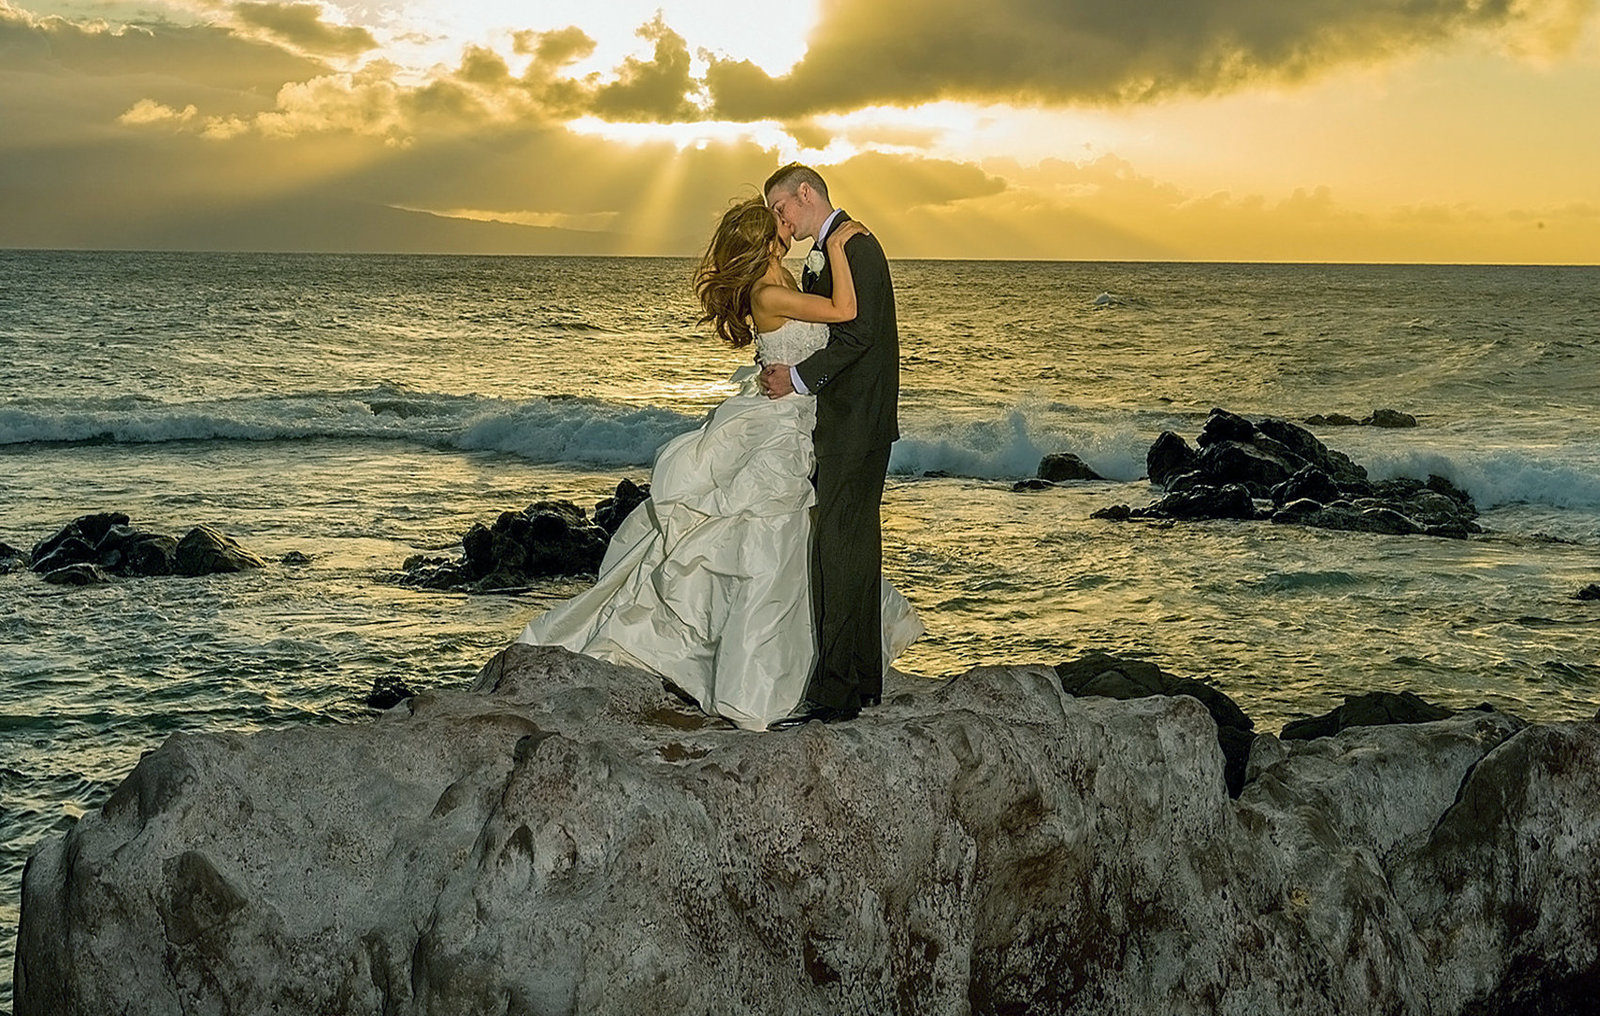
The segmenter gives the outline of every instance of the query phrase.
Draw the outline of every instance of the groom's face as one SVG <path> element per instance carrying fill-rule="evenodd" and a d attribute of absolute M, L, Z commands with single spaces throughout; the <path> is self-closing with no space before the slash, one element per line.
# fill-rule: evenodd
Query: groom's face
<path fill-rule="evenodd" d="M 787 190 L 775 188 L 767 195 L 769 206 L 778 218 L 781 230 L 786 230 L 792 238 L 803 239 L 812 235 L 811 229 L 807 227 L 806 203 L 799 189 L 807 187 L 803 183 L 799 188 Z"/>

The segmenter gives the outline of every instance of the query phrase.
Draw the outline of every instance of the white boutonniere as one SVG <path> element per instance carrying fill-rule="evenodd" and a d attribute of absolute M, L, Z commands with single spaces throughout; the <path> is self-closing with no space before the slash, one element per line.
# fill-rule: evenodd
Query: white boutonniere
<path fill-rule="evenodd" d="M 815 276 L 819 276 L 826 265 L 826 256 L 822 250 L 813 248 L 805 259 L 804 266 Z"/>

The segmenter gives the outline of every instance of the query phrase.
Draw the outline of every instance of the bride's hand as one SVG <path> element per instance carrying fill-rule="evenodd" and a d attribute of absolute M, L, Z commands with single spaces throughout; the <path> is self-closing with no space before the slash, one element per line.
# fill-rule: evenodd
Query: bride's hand
<path fill-rule="evenodd" d="M 870 234 L 868 230 L 859 222 L 855 220 L 849 220 L 836 227 L 829 235 L 825 244 L 829 251 L 836 253 L 843 250 L 844 244 L 851 238 L 857 235 Z"/>

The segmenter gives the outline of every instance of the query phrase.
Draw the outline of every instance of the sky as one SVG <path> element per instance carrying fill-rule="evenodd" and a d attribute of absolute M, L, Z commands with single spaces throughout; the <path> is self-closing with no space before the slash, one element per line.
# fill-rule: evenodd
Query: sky
<path fill-rule="evenodd" d="M 717 216 L 785 161 L 802 160 L 823 172 L 835 200 L 876 232 L 893 258 L 1600 264 L 1600 0 L 800 0 L 779 4 L 676 0 L 349 0 L 0 0 L 0 247 L 689 255 L 701 250 Z"/>

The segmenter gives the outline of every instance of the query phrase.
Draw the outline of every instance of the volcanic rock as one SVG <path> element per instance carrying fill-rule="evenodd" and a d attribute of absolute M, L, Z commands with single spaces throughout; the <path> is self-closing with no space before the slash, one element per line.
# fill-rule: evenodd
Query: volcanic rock
<path fill-rule="evenodd" d="M 230 537 L 209 526 L 202 525 L 192 528 L 176 545 L 173 558 L 173 573 L 185 576 L 198 576 L 222 573 L 237 573 L 245 570 L 265 567 L 266 563 L 262 558 L 246 550 Z"/>
<path fill-rule="evenodd" d="M 83 586 L 103 584 L 111 581 L 112 577 L 98 566 L 90 563 L 76 563 L 53 568 L 42 575 L 44 581 L 53 584 L 69 586 Z"/>
<path fill-rule="evenodd" d="M 650 497 L 650 483 L 636 484 L 625 477 L 618 484 L 613 495 L 598 502 L 595 507 L 594 516 L 594 523 L 606 533 L 607 538 L 613 536 L 629 514 Z"/>
<path fill-rule="evenodd" d="M 1321 716 L 1292 721 L 1284 727 L 1280 737 L 1285 740 L 1303 740 L 1331 736 L 1351 727 L 1430 722 L 1447 718 L 1455 714 L 1453 710 L 1427 702 L 1411 692 L 1392 693 L 1379 691 L 1355 696 L 1346 696 L 1344 704 Z"/>
<path fill-rule="evenodd" d="M 546 578 L 597 574 L 609 540 L 606 531 L 589 521 L 583 509 L 563 499 L 534 502 L 520 512 L 504 511 L 490 527 L 476 522 L 462 537 L 463 556 L 458 560 L 439 557 L 412 557 L 405 562 L 400 584 L 431 589 L 461 588 L 471 592 L 515 591 Z"/>
<path fill-rule="evenodd" d="M 1418 423 L 1417 419 L 1412 415 L 1390 409 L 1377 409 L 1373 413 L 1363 420 L 1361 424 L 1384 428 L 1415 428 Z"/>
<path fill-rule="evenodd" d="M 16 968 L 16 1016 L 206 1012 L 717 1014 L 1091 1013 L 1483 1014 L 1583 1011 L 1600 976 L 1600 851 L 1600 723 L 1526 727 L 1504 714 L 1468 712 L 1433 722 L 1348 729 L 1307 743 L 1256 736 L 1240 798 L 1229 800 L 1213 715 L 1187 694 L 1119 700 L 1070 696 L 1049 667 L 983 667 L 941 683 L 890 675 L 884 704 L 854 720 L 765 734 L 725 729 L 687 710 L 653 676 L 548 648 L 514 645 L 488 663 L 471 689 L 427 692 L 369 722 L 174 736 L 144 758 L 104 805 L 37 849 L 24 874 Z"/>
<path fill-rule="evenodd" d="M 1160 434 L 1147 453 L 1147 473 L 1151 482 L 1164 486 L 1174 477 L 1194 470 L 1198 464 L 1198 455 L 1181 436 L 1169 431 L 1165 431 Z"/>
<path fill-rule="evenodd" d="M 1100 480 L 1104 479 L 1076 455 L 1069 453 L 1052 453 L 1043 457 L 1038 465 L 1037 478 L 1055 483 L 1074 480 Z"/>
<path fill-rule="evenodd" d="M 1473 521 L 1478 511 L 1467 494 L 1442 477 L 1431 476 L 1426 482 L 1407 478 L 1372 482 L 1364 469 L 1342 453 L 1328 448 L 1304 427 L 1275 418 L 1253 421 L 1217 408 L 1209 416 L 1198 439 L 1202 450 L 1197 454 L 1176 434 L 1163 431 L 1146 455 L 1151 480 L 1165 487 L 1168 494 L 1147 507 L 1094 515 L 1098 518 L 1231 519 L 1248 520 L 1270 517 L 1275 523 L 1395 535 L 1423 534 L 1458 539 L 1483 530 Z M 1252 503 L 1270 500 L 1275 510 L 1260 510 Z"/>
<path fill-rule="evenodd" d="M 1217 725 L 1218 741 L 1224 757 L 1224 777 L 1230 796 L 1237 797 L 1242 789 L 1252 740 L 1254 723 L 1228 695 L 1205 682 L 1166 674 L 1156 665 L 1145 661 L 1120 659 L 1102 652 L 1092 652 L 1075 660 L 1058 664 L 1055 669 L 1064 691 L 1075 696 L 1099 696 L 1123 700 L 1159 695 L 1188 695 L 1203 703 Z"/>

